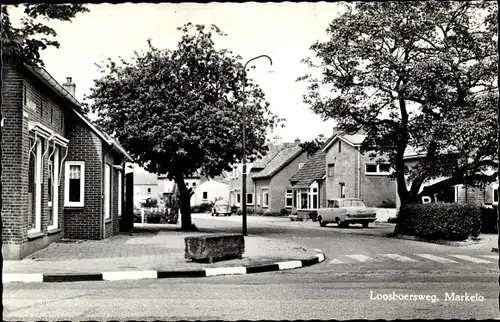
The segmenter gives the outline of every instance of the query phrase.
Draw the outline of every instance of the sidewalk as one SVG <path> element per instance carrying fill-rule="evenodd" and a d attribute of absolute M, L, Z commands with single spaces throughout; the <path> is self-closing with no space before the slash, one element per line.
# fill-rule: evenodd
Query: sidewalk
<path fill-rule="evenodd" d="M 92 241 L 60 242 L 52 244 L 20 261 L 4 261 L 4 274 L 98 274 L 102 272 L 137 271 L 153 270 L 158 271 L 189 271 L 213 268 L 230 267 L 254 266 L 296 260 L 304 260 L 315 256 L 319 253 L 314 250 L 306 249 L 295 243 L 249 235 L 245 237 L 245 251 L 242 259 L 235 259 L 216 262 L 212 264 L 193 262 L 184 258 L 184 237 L 213 233 L 206 228 L 198 232 L 179 232 L 180 225 L 152 224 L 135 224 L 138 231 L 131 236 L 127 234 L 121 234 L 104 240 Z"/>

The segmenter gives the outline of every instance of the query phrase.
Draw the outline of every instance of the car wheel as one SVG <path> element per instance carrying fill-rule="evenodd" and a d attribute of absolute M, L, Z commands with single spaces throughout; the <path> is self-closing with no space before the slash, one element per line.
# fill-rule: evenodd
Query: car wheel
<path fill-rule="evenodd" d="M 337 222 L 336 220 L 337 225 L 339 228 L 343 228 L 344 226 L 344 222 L 343 224 L 339 218 L 337 218 Z"/>
<path fill-rule="evenodd" d="M 318 217 L 318 220 L 320 227 L 326 227 L 326 223 L 322 221 L 322 218 L 320 217 Z"/>
<path fill-rule="evenodd" d="M 369 222 L 363 222 L 362 225 L 363 228 L 367 228 L 369 226 Z"/>

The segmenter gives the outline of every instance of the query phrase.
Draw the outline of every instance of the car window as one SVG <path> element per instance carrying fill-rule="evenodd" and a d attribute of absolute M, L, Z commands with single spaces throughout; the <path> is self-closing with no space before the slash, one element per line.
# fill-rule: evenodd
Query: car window
<path fill-rule="evenodd" d="M 339 201 L 334 201 L 334 208 L 339 208 Z"/>

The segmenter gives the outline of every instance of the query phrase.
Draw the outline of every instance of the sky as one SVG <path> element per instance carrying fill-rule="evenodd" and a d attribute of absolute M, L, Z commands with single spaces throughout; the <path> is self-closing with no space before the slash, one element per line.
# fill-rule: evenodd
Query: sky
<path fill-rule="evenodd" d="M 226 48 L 241 56 L 244 62 L 251 58 L 264 54 L 270 56 L 273 62 L 271 67 L 267 59 L 255 60 L 255 68 L 247 73 L 263 90 L 273 113 L 286 120 L 285 127 L 277 129 L 268 135 L 269 139 L 279 134 L 284 142 L 293 142 L 297 137 L 302 141 L 312 140 L 320 134 L 328 136 L 332 134 L 333 120 L 323 121 L 319 116 L 314 114 L 302 100 L 302 96 L 306 91 L 307 83 L 297 83 L 295 79 L 309 71 L 300 59 L 315 55 L 309 48 L 316 40 L 326 40 L 326 27 L 341 10 L 338 3 L 283 3 L 185 3 L 135 4 L 131 3 L 117 4 L 88 4 L 89 12 L 80 14 L 71 22 L 50 21 L 49 24 L 56 30 L 60 48 L 50 48 L 42 51 L 41 57 L 45 63 L 45 68 L 58 82 L 63 83 L 67 77 L 72 77 L 76 85 L 76 98 L 81 102 L 85 95 L 89 95 L 94 80 L 100 76 L 97 65 L 109 57 L 115 59 L 120 56 L 126 59 L 132 56 L 134 51 L 146 50 L 148 37 L 159 48 L 174 48 L 182 35 L 176 28 L 188 22 L 195 24 L 216 25 L 229 36 L 214 38 L 217 47 Z M 14 18 L 19 11 L 13 10 L 10 15 Z"/>

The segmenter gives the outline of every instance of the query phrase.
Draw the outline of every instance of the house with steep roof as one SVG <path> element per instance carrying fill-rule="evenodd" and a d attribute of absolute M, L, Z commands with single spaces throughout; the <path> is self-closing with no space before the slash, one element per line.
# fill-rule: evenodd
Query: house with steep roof
<path fill-rule="evenodd" d="M 191 206 L 198 206 L 204 203 L 208 203 L 213 202 L 216 200 L 223 200 L 228 201 L 229 195 L 229 181 L 221 176 L 212 179 L 208 178 L 198 185 L 191 199 Z"/>
<path fill-rule="evenodd" d="M 133 160 L 117 141 L 93 124 L 87 117 L 81 105 L 74 96 L 76 86 L 69 77 L 62 86 L 43 68 L 26 65 L 16 65 L 6 61 L 2 68 L 2 134 L 2 216 L 4 228 L 2 232 L 2 252 L 5 259 L 20 259 L 62 238 L 79 239 L 103 239 L 119 233 L 119 219 L 123 212 L 124 176 L 125 163 Z"/>
<path fill-rule="evenodd" d="M 291 211 L 291 185 L 288 179 L 307 161 L 307 154 L 299 145 L 301 140 L 297 140 L 293 143 L 282 143 L 278 138 L 268 145 L 269 150 L 267 154 L 258 159 L 247 168 L 247 192 L 246 199 L 248 211 L 277 213 L 283 209 Z M 241 205 L 241 171 L 239 171 L 239 167 L 235 165 L 232 178 L 230 182 L 230 205 L 240 207 Z"/>

